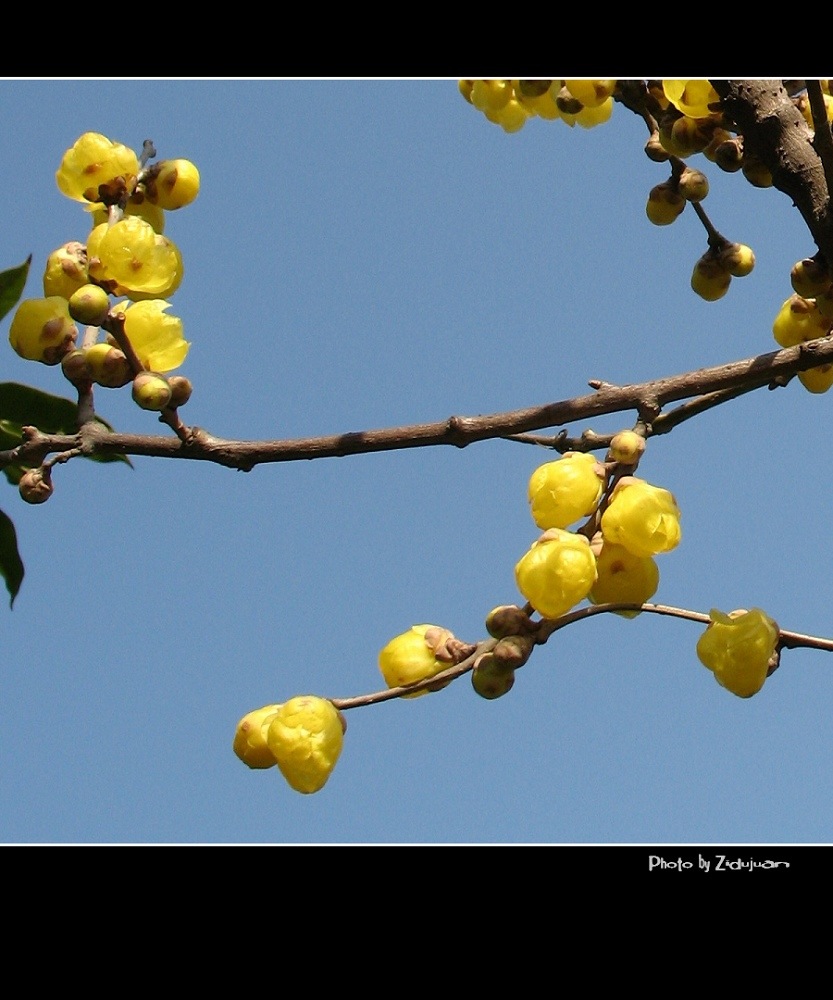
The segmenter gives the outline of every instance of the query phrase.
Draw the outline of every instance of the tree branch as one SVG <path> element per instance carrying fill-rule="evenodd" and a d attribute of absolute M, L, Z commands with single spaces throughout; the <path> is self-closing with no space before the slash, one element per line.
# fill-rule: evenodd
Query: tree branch
<path fill-rule="evenodd" d="M 38 465 L 48 453 L 78 449 L 87 457 L 119 454 L 207 461 L 248 472 L 256 465 L 450 444 L 460 449 L 474 442 L 497 438 L 508 439 L 526 432 L 566 424 L 598 415 L 635 410 L 643 420 L 658 417 L 662 407 L 669 402 L 720 392 L 725 396 L 708 401 L 713 406 L 751 389 L 778 385 L 798 372 L 833 361 L 833 339 L 825 337 L 783 350 L 644 383 L 620 386 L 594 381 L 595 393 L 540 406 L 476 417 L 454 416 L 439 422 L 353 432 L 314 438 L 255 441 L 237 441 L 218 438 L 199 428 L 191 428 L 186 439 L 109 432 L 97 423 L 85 423 L 76 435 L 44 434 L 34 428 L 25 428 L 23 444 L 0 454 L 0 469 L 14 462 Z"/>
<path fill-rule="evenodd" d="M 724 113 L 737 127 L 743 136 L 744 147 L 754 154 L 771 172 L 774 186 L 789 196 L 800 212 L 816 244 L 827 260 L 833 260 L 833 222 L 831 218 L 829 193 L 823 165 L 814 145 L 810 128 L 780 80 L 711 80 L 712 85 L 722 100 Z"/>

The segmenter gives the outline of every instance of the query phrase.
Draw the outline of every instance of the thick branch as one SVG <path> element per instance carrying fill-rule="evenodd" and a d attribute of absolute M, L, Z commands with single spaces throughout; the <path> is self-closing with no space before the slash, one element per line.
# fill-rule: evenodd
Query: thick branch
<path fill-rule="evenodd" d="M 724 112 L 743 135 L 744 147 L 765 164 L 772 174 L 774 186 L 789 196 L 800 212 L 814 240 L 826 259 L 833 260 L 833 222 L 831 218 L 829 194 L 823 165 L 812 141 L 812 132 L 780 80 L 711 80 L 712 84 L 722 100 Z"/>
<path fill-rule="evenodd" d="M 218 438 L 196 427 L 186 440 L 157 436 L 109 433 L 96 423 L 85 424 L 77 435 L 42 434 L 34 428 L 26 428 L 24 444 L 0 454 L 0 468 L 15 461 L 38 465 L 46 455 L 79 447 L 86 456 L 120 454 L 208 461 L 245 471 L 262 464 L 441 445 L 464 447 L 476 441 L 502 438 L 611 413 L 634 410 L 643 418 L 648 412 L 657 415 L 666 403 L 724 391 L 728 400 L 735 390 L 772 386 L 802 371 L 833 361 L 833 338 L 821 338 L 795 347 L 639 384 L 616 386 L 599 382 L 596 393 L 535 407 L 476 417 L 453 416 L 440 422 L 346 433 L 324 437 L 263 441 L 235 441 Z"/>

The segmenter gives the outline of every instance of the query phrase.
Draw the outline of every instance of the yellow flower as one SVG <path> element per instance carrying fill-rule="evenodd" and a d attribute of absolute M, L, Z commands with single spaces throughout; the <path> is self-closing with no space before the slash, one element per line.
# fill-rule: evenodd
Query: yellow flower
<path fill-rule="evenodd" d="M 566 528 L 583 516 L 587 516 L 595 510 L 602 495 L 603 481 L 596 471 L 597 461 L 591 453 L 567 452 L 562 458 L 539 466 L 532 474 L 528 487 L 528 497 L 534 522 L 543 530 L 551 528 Z"/>
<path fill-rule="evenodd" d="M 56 175 L 57 186 L 62 193 L 76 201 L 99 201 L 98 187 L 120 176 L 125 178 L 134 177 L 139 174 L 139 163 L 135 152 L 122 144 L 113 142 L 101 133 L 88 132 L 80 136 L 73 146 L 65 152 Z"/>
<path fill-rule="evenodd" d="M 253 769 L 263 769 L 275 766 L 277 762 L 267 742 L 267 733 L 270 724 L 282 706 L 274 703 L 249 712 L 238 722 L 233 742 L 233 749 L 238 758 Z"/>
<path fill-rule="evenodd" d="M 379 653 L 379 667 L 388 688 L 411 685 L 433 676 L 452 665 L 450 659 L 439 659 L 436 654 L 453 635 L 449 630 L 434 625 L 418 624 L 388 642 Z M 427 688 L 402 697 L 413 698 L 429 693 Z"/>
<path fill-rule="evenodd" d="M 626 602 L 642 604 L 648 601 L 656 592 L 659 582 L 659 572 L 655 561 L 649 556 L 636 556 L 623 546 L 605 541 L 597 560 L 598 579 L 590 591 L 589 599 L 595 604 Z M 631 618 L 638 616 L 639 611 L 623 611 L 616 612 L 624 617 Z"/>
<path fill-rule="evenodd" d="M 553 528 L 544 533 L 518 562 L 515 568 L 516 581 L 520 591 L 529 603 L 544 617 L 555 618 L 563 614 L 587 597 L 597 577 L 596 561 L 587 538 L 558 528 Z"/>
<path fill-rule="evenodd" d="M 668 100 L 681 112 L 689 118 L 706 118 L 713 114 L 707 105 L 720 103 L 720 98 L 708 79 L 701 80 L 663 80 L 662 84 L 664 93 Z"/>
<path fill-rule="evenodd" d="M 88 271 L 91 279 L 106 286 L 109 291 L 131 297 L 165 297 L 173 293 L 181 282 L 183 273 L 182 257 L 177 247 L 166 237 L 156 232 L 150 224 L 138 216 L 128 215 L 113 225 L 102 224 L 94 228 L 90 234 L 87 245 Z"/>
<path fill-rule="evenodd" d="M 754 608 L 749 611 L 739 610 L 727 615 L 715 609 L 710 612 L 711 623 L 697 642 L 697 654 L 702 663 L 713 672 L 715 677 L 720 684 L 740 697 L 748 698 L 758 692 L 764 684 L 779 636 L 779 629 L 776 623 L 760 609 Z"/>
<path fill-rule="evenodd" d="M 672 550 L 679 544 L 681 537 L 680 512 L 673 494 L 635 477 L 624 477 L 617 484 L 611 496 L 610 502 L 601 519 L 601 528 L 605 541 L 622 545 L 636 556 L 651 556 Z"/>
<path fill-rule="evenodd" d="M 320 790 L 326 783 L 342 751 L 344 730 L 343 719 L 331 701 L 315 696 L 295 696 L 279 707 L 269 724 L 266 735 L 267 744 L 283 776 L 294 790 L 307 794 Z"/>
<path fill-rule="evenodd" d="M 51 296 L 44 298 L 23 300 L 18 306 L 10 327 L 9 338 L 11 345 L 18 355 L 28 360 L 38 361 L 48 365 L 58 364 L 66 353 L 72 350 L 77 337 L 77 330 L 69 314 L 68 300 L 60 296 Z"/>
<path fill-rule="evenodd" d="M 154 372 L 168 372 L 180 366 L 187 356 L 190 344 L 183 339 L 183 325 L 180 318 L 164 314 L 170 305 L 167 301 L 152 299 L 131 304 L 124 311 L 124 321 L 125 331 L 144 368 Z"/>

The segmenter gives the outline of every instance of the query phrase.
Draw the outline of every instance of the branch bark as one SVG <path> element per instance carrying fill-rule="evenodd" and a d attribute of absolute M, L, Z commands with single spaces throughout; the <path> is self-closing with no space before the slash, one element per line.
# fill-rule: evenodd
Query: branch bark
<path fill-rule="evenodd" d="M 833 339 L 826 337 L 779 351 L 643 383 L 619 386 L 596 381 L 594 393 L 540 406 L 476 417 L 454 416 L 438 422 L 344 433 L 330 436 L 285 440 L 237 441 L 218 438 L 201 429 L 192 427 L 184 439 L 108 432 L 96 423 L 86 423 L 76 435 L 43 434 L 35 428 L 25 428 L 23 444 L 0 454 L 0 469 L 15 461 L 38 466 L 48 454 L 78 449 L 87 457 L 118 454 L 206 461 L 249 472 L 255 465 L 442 445 L 465 446 L 478 441 L 498 438 L 507 439 L 526 432 L 560 426 L 595 416 L 633 410 L 643 421 L 658 417 L 664 404 L 724 392 L 723 403 L 738 394 L 734 390 L 779 386 L 798 372 L 833 362 Z"/>
<path fill-rule="evenodd" d="M 813 143 L 813 133 L 790 97 L 781 80 L 711 80 L 712 85 L 722 100 L 724 113 L 737 127 L 743 136 L 744 147 L 765 164 L 772 174 L 774 186 L 789 196 L 800 212 L 816 244 L 827 260 L 833 260 L 833 222 L 831 218 L 829 193 L 823 163 Z"/>

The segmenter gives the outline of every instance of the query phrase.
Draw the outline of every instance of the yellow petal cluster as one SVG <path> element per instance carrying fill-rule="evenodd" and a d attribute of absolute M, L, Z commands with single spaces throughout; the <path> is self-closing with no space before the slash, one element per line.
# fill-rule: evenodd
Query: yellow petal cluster
<path fill-rule="evenodd" d="M 267 738 L 268 727 L 282 705 L 272 704 L 249 712 L 238 722 L 233 742 L 233 750 L 237 757 L 252 769 L 265 769 L 276 765 L 277 761 L 268 745 Z"/>
<path fill-rule="evenodd" d="M 66 353 L 72 349 L 77 337 L 77 329 L 70 316 L 67 299 L 60 296 L 51 296 L 44 298 L 23 300 L 18 306 L 10 326 L 9 339 L 11 346 L 20 357 L 50 365 L 58 364 Z"/>
<path fill-rule="evenodd" d="M 528 495 L 532 516 L 536 524 L 543 530 L 551 528 L 565 528 L 594 511 L 602 495 L 603 481 L 596 471 L 597 463 L 595 456 L 589 453 L 567 452 L 562 458 L 539 466 L 533 473 L 529 481 Z"/>
<path fill-rule="evenodd" d="M 137 176 L 140 168 L 136 153 L 125 145 L 112 141 L 100 133 L 88 132 L 80 136 L 73 146 L 65 152 L 56 175 L 57 186 L 62 193 L 73 200 L 94 202 L 99 200 L 98 188 L 102 184 L 107 184 L 119 176 L 126 178 Z"/>
<path fill-rule="evenodd" d="M 587 597 L 597 577 L 596 560 L 586 537 L 562 529 L 554 528 L 545 532 L 518 561 L 515 568 L 516 582 L 519 590 L 530 604 L 544 617 L 555 618 L 563 614 Z"/>
<path fill-rule="evenodd" d="M 88 239 L 87 247 L 88 269 L 91 279 L 106 285 L 110 291 L 133 298 L 135 294 L 163 298 L 172 294 L 181 283 L 183 271 L 181 254 L 173 242 L 155 231 L 150 224 L 138 216 L 125 216 L 113 225 L 102 224 L 94 228 Z"/>
<path fill-rule="evenodd" d="M 325 785 L 342 751 L 344 731 L 341 717 L 331 701 L 315 696 L 308 695 L 294 697 L 279 706 L 266 731 L 266 742 L 283 776 L 294 790 L 305 794 L 314 793 Z"/>
<path fill-rule="evenodd" d="M 692 118 L 706 118 L 714 113 L 709 108 L 709 104 L 716 104 L 720 102 L 720 98 L 708 79 L 693 80 L 663 80 L 662 84 L 664 93 L 670 103 L 686 116 Z"/>
<path fill-rule="evenodd" d="M 453 638 L 452 633 L 439 626 L 427 624 L 417 624 L 388 642 L 380 651 L 378 660 L 379 667 L 386 684 L 390 688 L 410 685 L 434 676 L 451 665 L 450 661 L 437 659 L 436 652 L 448 638 Z M 425 689 L 402 697 L 412 698 L 420 696 L 429 692 Z"/>
<path fill-rule="evenodd" d="M 670 551 L 678 545 L 681 539 L 680 512 L 672 493 L 635 477 L 625 477 L 619 481 L 612 494 L 610 502 L 601 519 L 601 529 L 606 541 L 622 545 L 635 555 L 643 557 Z"/>
<path fill-rule="evenodd" d="M 589 594 L 590 601 L 595 604 L 626 602 L 644 604 L 655 594 L 659 583 L 659 571 L 656 563 L 651 556 L 636 556 L 623 546 L 605 540 L 597 559 L 597 569 L 598 577 Z M 639 611 L 624 611 L 616 612 L 624 617 L 631 618 L 638 616 Z"/>
<path fill-rule="evenodd" d="M 758 692 L 765 682 L 768 670 L 779 636 L 779 629 L 776 623 L 760 609 L 754 608 L 749 611 L 740 611 L 727 615 L 715 609 L 710 612 L 711 623 L 697 642 L 697 654 L 702 663 L 713 672 L 716 679 L 723 686 L 740 697 L 748 698 Z"/>
<path fill-rule="evenodd" d="M 165 372 L 173 370 L 183 363 L 189 351 L 190 343 L 184 340 L 182 319 L 165 313 L 171 304 L 163 300 L 151 299 L 133 303 L 124 310 L 124 325 L 126 334 L 145 369 L 155 372 Z"/>

